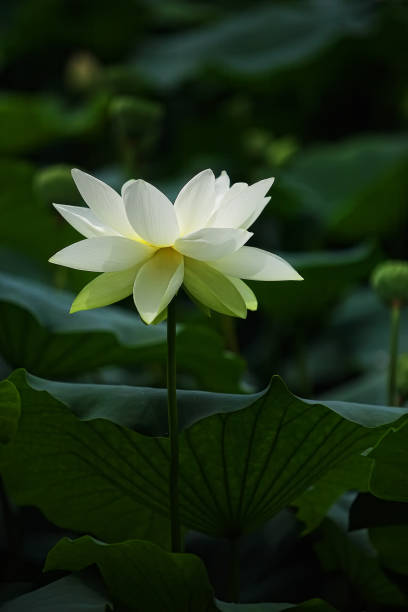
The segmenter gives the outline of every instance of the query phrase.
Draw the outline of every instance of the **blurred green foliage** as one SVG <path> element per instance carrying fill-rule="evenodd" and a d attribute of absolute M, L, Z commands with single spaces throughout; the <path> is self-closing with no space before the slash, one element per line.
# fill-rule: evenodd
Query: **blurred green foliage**
<path fill-rule="evenodd" d="M 404 232 L 408 227 L 407 184 L 408 142 L 405 132 L 408 118 L 407 66 L 397 59 L 404 49 L 408 10 L 398 2 L 294 0 L 283 3 L 207 2 L 120 0 L 113 11 L 107 1 L 24 0 L 2 4 L 0 53 L 4 88 L 0 94 L 1 270 L 54 285 L 58 289 L 78 291 L 92 275 L 67 269 L 51 269 L 46 262 L 50 255 L 79 237 L 58 215 L 50 203 L 81 204 L 68 172 L 77 165 L 119 188 L 127 178 L 140 177 L 156 182 L 171 198 L 189 176 L 209 165 L 218 173 L 225 167 L 233 180 L 255 181 L 271 174 L 277 177 L 267 209 L 255 225 L 254 245 L 286 253 L 306 278 L 302 287 L 254 283 L 261 309 L 234 330 L 216 317 L 208 320 L 183 298 L 179 318 L 212 330 L 228 350 L 239 350 L 249 366 L 244 383 L 255 388 L 265 385 L 272 369 L 289 377 L 292 388 L 304 393 L 326 388 L 369 374 L 354 358 L 354 346 L 344 351 L 332 317 L 356 284 L 366 284 L 373 266 L 384 257 L 404 259 L 408 254 Z M 315 372 L 315 358 L 328 343 L 343 354 L 341 366 L 319 378 Z M 138 382 L 162 382 L 162 370 L 150 366 L 137 377 Z M 181 384 L 215 388 L 187 372 Z M 11 366 L 28 364 L 15 351 Z M 59 368 L 59 377 L 73 376 L 72 369 Z M 61 325 L 70 317 L 61 312 Z"/>

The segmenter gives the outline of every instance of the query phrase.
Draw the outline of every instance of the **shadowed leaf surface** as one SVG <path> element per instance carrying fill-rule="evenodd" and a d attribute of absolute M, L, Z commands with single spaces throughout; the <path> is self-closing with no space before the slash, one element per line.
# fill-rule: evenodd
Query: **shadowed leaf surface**
<path fill-rule="evenodd" d="M 61 539 L 48 555 L 44 571 L 61 569 L 72 571 L 79 571 L 93 564 L 98 566 L 113 600 L 130 611 L 141 612 L 209 612 L 216 611 L 212 590 L 203 564 L 199 558 L 190 554 L 170 554 L 150 542 L 133 540 L 112 544 L 103 543 L 87 536 L 75 540 Z"/>
<path fill-rule="evenodd" d="M 406 601 L 405 597 L 402 593 L 388 578 L 379 565 L 379 561 L 360 534 L 346 534 L 332 521 L 326 518 L 321 527 L 322 538 L 315 546 L 321 562 L 326 571 L 340 571 L 345 575 L 366 605 L 371 603 L 393 606 L 405 607 Z"/>
<path fill-rule="evenodd" d="M 103 593 L 103 589 L 90 585 L 85 581 L 76 576 L 68 576 L 5 603 L 1 608 L 5 612 L 44 612 L 107 612 L 112 609 L 107 607 L 110 601 Z"/>

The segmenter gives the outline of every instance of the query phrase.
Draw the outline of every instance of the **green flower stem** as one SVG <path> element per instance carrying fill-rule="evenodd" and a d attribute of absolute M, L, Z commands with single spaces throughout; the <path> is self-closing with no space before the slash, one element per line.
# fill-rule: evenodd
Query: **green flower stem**
<path fill-rule="evenodd" d="M 239 537 L 230 540 L 230 566 L 228 586 L 228 600 L 234 603 L 239 603 L 240 597 L 240 569 L 239 546 Z"/>
<path fill-rule="evenodd" d="M 179 516 L 178 497 L 179 461 L 179 442 L 178 419 L 177 397 L 176 386 L 176 323 L 175 300 L 174 298 L 168 306 L 167 317 L 167 347 L 168 351 L 167 366 L 168 410 L 168 418 L 170 449 L 170 465 L 169 484 L 170 506 L 171 534 L 171 542 L 172 552 L 181 552 L 182 548 L 181 543 L 181 533 Z"/>
<path fill-rule="evenodd" d="M 220 315 L 221 321 L 220 321 L 222 333 L 224 337 L 225 344 L 227 349 L 238 355 L 240 354 L 240 352 L 237 334 L 236 327 L 235 319 L 232 317 L 224 315 Z"/>
<path fill-rule="evenodd" d="M 392 406 L 397 405 L 396 388 L 396 370 L 398 351 L 398 340 L 399 332 L 400 312 L 401 306 L 399 300 L 393 300 L 391 307 L 391 322 L 390 341 L 389 358 L 388 381 L 388 404 Z"/>

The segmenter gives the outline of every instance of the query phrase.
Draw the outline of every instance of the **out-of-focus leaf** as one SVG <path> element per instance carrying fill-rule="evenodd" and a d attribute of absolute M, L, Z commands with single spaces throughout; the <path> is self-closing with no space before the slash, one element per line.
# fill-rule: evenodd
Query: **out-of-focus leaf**
<path fill-rule="evenodd" d="M 68 204 L 80 203 L 77 196 L 66 201 L 59 199 L 71 193 L 64 182 L 63 190 L 59 189 L 48 192 L 51 199 L 45 202 L 45 192 L 39 193 L 37 181 L 44 175 L 44 171 L 37 173 L 34 165 L 24 161 L 2 159 L 0 163 L 0 209 L 2 220 L 0 227 L 0 240 L 2 247 L 16 251 L 17 257 L 21 254 L 33 260 L 25 271 L 21 266 L 20 274 L 30 276 L 33 265 L 46 270 L 42 275 L 54 276 L 58 286 L 69 286 L 80 287 L 93 277 L 89 273 L 66 269 L 60 270 L 48 264 L 48 258 L 58 250 L 79 239 L 79 234 L 61 218 L 52 205 L 52 201 L 61 201 Z M 13 265 L 6 271 L 14 272 Z M 1 262 L 4 270 L 5 263 Z M 79 283 L 74 281 L 79 278 Z"/>
<path fill-rule="evenodd" d="M 28 279 L 16 278 L 0 272 L 0 353 L 12 367 L 24 367 L 36 374 L 54 378 L 66 378 L 85 373 L 106 365 L 120 365 L 132 367 L 155 363 L 165 366 L 166 358 L 166 328 L 162 325 L 147 327 L 140 320 L 136 312 L 127 312 L 114 306 L 69 315 L 69 308 L 75 296 Z M 202 387 L 216 391 L 239 391 L 239 383 L 244 367 L 243 359 L 223 349 L 221 338 L 215 331 L 198 326 L 180 325 L 177 338 L 177 357 L 179 370 L 193 375 Z"/>
<path fill-rule="evenodd" d="M 339 299 L 359 280 L 366 277 L 378 259 L 376 252 L 371 246 L 364 245 L 359 247 L 336 252 L 322 252 L 306 254 L 283 254 L 284 258 L 288 260 L 303 277 L 304 281 L 300 283 L 289 282 L 285 283 L 250 283 L 255 292 L 262 307 L 275 319 L 292 321 L 301 319 L 303 327 L 310 320 L 327 314 L 329 309 L 338 303 Z"/>
<path fill-rule="evenodd" d="M 330 337 L 325 339 L 325 343 L 329 340 L 332 351 L 332 360 L 335 366 L 340 372 L 346 365 L 354 377 L 338 386 L 332 388 L 323 394 L 323 399 L 330 399 L 335 398 L 347 401 L 368 402 L 375 404 L 382 404 L 386 403 L 387 377 L 387 370 L 389 355 L 390 315 L 389 309 L 379 302 L 372 290 L 363 288 L 355 291 L 334 311 L 330 324 Z M 408 350 L 408 318 L 407 314 L 403 309 L 400 322 L 399 343 L 400 351 Z M 319 357 L 318 347 L 310 349 L 316 351 Z M 315 370 L 318 377 L 317 361 Z"/>
<path fill-rule="evenodd" d="M 23 408 L 18 433 L 7 449 L 3 474 L 8 490 L 18 504 L 38 506 L 48 518 L 60 526 L 92 534 L 109 541 L 133 537 L 145 537 L 138 530 L 148 529 L 155 515 L 168 516 L 168 489 L 169 451 L 167 438 L 144 435 L 130 430 L 128 426 L 140 427 L 148 408 L 151 415 L 141 428 L 145 433 L 148 425 L 156 435 L 167 431 L 167 406 L 165 390 L 84 385 L 85 394 L 81 394 L 81 386 L 44 381 L 26 375 L 20 370 L 11 379 L 20 392 Z M 185 527 L 216 536 L 232 537 L 251 531 L 272 517 L 335 466 L 373 446 L 388 425 L 405 412 L 394 408 L 330 402 L 324 405 L 298 399 L 290 393 L 278 377 L 274 377 L 268 389 L 260 394 L 244 396 L 180 391 L 181 425 L 188 426 L 180 436 L 180 516 Z M 114 390 L 118 399 L 110 404 L 95 401 Z M 63 398 L 65 406 L 51 395 Z M 49 390 L 52 395 L 34 389 Z M 161 535 L 156 527 L 155 538 Z"/>
<path fill-rule="evenodd" d="M 360 542 L 361 538 L 351 536 L 345 533 L 332 521 L 326 518 L 321 527 L 322 538 L 314 545 L 325 571 L 342 572 L 362 599 L 367 604 L 372 603 L 391 606 L 406 606 L 406 598 L 402 593 L 388 578 L 380 567 L 378 559 L 365 542 Z"/>
<path fill-rule="evenodd" d="M 3 93 L 0 98 L 0 133 L 8 135 L 1 139 L 0 154 L 15 154 L 26 153 L 53 142 L 88 134 L 100 124 L 103 119 L 106 107 L 106 101 L 105 97 L 95 99 L 93 103 L 88 106 L 74 110 L 65 109 L 62 101 L 57 98 L 25 94 Z"/>
<path fill-rule="evenodd" d="M 67 576 L 48 585 L 23 595 L 3 604 L 2 608 L 3 612 L 52 612 L 107 612 L 112 609 L 106 606 L 110 605 L 110 600 L 97 588 L 76 576 Z"/>
<path fill-rule="evenodd" d="M 286 4 L 255 6 L 247 11 L 230 17 L 214 25 L 184 33 L 164 37 L 147 44 L 135 59 L 135 64 L 141 73 L 156 84 L 162 86 L 173 86 L 197 73 L 206 66 L 214 66 L 245 74 L 256 74 L 295 65 L 308 59 L 329 44 L 350 33 L 363 30 L 370 24 L 371 19 L 365 8 L 365 3 L 360 0 L 352 4 L 342 0 L 334 0 L 328 3 L 317 0 L 305 0 L 291 5 Z"/>
<path fill-rule="evenodd" d="M 49 552 L 44 571 L 61 569 L 72 571 L 79 571 L 93 564 L 98 566 L 114 602 L 130 611 L 143 612 L 148 610 L 152 612 L 216 612 L 212 589 L 202 562 L 197 556 L 189 554 L 169 554 L 150 542 L 132 540 L 111 544 L 98 541 L 87 535 L 76 540 L 63 539 Z"/>
<path fill-rule="evenodd" d="M 286 173 L 282 178 L 282 183 L 301 204 L 303 209 L 327 232 L 338 237 L 355 240 L 387 235 L 407 220 L 406 194 L 408 186 L 407 166 L 408 162 L 408 139 L 404 136 L 370 136 L 315 148 L 309 152 L 300 153 L 294 157 Z"/>
<path fill-rule="evenodd" d="M 373 404 L 382 404 L 386 403 L 387 376 L 385 370 L 371 374 L 361 375 L 351 381 L 335 387 L 323 395 L 323 398 L 331 399 L 336 398 L 348 402 L 369 402 Z"/>

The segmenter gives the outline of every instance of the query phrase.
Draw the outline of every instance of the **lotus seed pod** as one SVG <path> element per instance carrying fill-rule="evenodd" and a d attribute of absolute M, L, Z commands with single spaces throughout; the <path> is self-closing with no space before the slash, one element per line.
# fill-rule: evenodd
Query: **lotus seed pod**
<path fill-rule="evenodd" d="M 402 305 L 408 304 L 408 261 L 391 260 L 379 264 L 374 270 L 371 279 L 373 288 L 382 301 L 389 305 L 396 301 Z"/>
<path fill-rule="evenodd" d="M 147 151 L 154 145 L 159 135 L 159 128 L 163 113 L 160 105 L 155 102 L 132 96 L 118 96 L 112 100 L 109 109 L 111 119 L 118 142 L 120 148 L 124 146 L 130 148 L 129 154 L 133 156 L 136 151 L 138 155 Z"/>
<path fill-rule="evenodd" d="M 163 114 L 160 105 L 155 102 L 131 96 L 120 96 L 113 99 L 109 109 L 112 119 L 120 125 L 123 130 L 130 133 L 143 131 L 149 128 L 153 128 L 161 119 Z"/>
<path fill-rule="evenodd" d="M 69 167 L 62 165 L 50 166 L 39 171 L 34 178 L 34 190 L 40 202 L 48 207 L 52 203 L 68 202 L 70 204 L 84 204 L 72 180 L 71 171 Z"/>
<path fill-rule="evenodd" d="M 397 388 L 398 394 L 403 397 L 408 397 L 408 354 L 404 353 L 399 356 L 397 364 L 396 384 Z"/>

